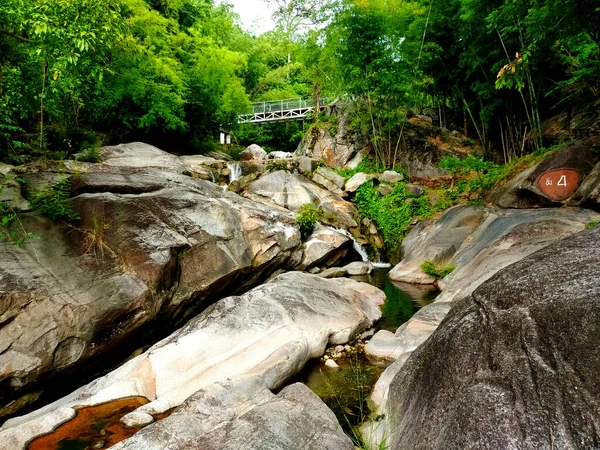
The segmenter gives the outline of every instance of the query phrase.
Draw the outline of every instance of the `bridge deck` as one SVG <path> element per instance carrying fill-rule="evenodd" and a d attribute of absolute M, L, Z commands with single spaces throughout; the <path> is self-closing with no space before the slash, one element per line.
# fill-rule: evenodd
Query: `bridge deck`
<path fill-rule="evenodd" d="M 306 118 L 307 114 L 314 110 L 314 101 L 311 99 L 287 99 L 275 101 L 252 103 L 252 113 L 238 115 L 238 123 L 255 123 L 300 120 Z M 319 101 L 321 105 L 326 104 L 323 99 Z"/>

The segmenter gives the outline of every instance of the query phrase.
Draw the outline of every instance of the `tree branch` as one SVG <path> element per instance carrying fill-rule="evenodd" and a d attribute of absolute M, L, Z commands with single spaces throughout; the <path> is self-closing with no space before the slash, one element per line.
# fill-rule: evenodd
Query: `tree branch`
<path fill-rule="evenodd" d="M 0 29 L 0 34 L 3 34 L 18 40 L 29 43 L 36 43 L 36 41 L 32 40 L 29 39 L 19 35 L 9 32 L 5 30 Z"/>

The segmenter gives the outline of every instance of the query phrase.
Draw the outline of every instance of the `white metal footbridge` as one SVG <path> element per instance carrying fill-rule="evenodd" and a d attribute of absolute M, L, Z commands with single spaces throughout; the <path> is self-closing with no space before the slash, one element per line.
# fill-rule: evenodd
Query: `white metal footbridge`
<path fill-rule="evenodd" d="M 314 111 L 315 107 L 314 100 L 310 99 L 286 99 L 282 100 L 252 103 L 252 113 L 238 115 L 238 123 L 253 123 L 278 122 L 300 120 L 306 118 L 308 113 Z M 327 103 L 325 99 L 319 99 L 319 107 L 326 105 Z"/>

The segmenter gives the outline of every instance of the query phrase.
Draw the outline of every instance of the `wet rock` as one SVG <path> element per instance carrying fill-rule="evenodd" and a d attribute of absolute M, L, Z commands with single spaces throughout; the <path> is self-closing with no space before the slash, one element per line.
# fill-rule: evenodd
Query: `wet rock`
<path fill-rule="evenodd" d="M 325 363 L 324 365 L 329 368 L 332 369 L 339 369 L 339 365 L 333 360 L 332 359 L 328 359 Z"/>
<path fill-rule="evenodd" d="M 121 422 L 128 428 L 141 428 L 146 426 L 153 422 L 154 422 L 154 418 L 150 415 L 146 413 L 140 412 L 133 412 L 128 414 L 127 414 L 121 418 Z"/>
<path fill-rule="evenodd" d="M 240 392 L 248 392 L 255 388 L 260 392 L 280 387 L 284 382 L 301 369 L 308 360 L 322 355 L 328 345 L 342 345 L 357 336 L 382 315 L 379 307 L 385 300 L 385 294 L 375 287 L 349 279 L 328 280 L 301 272 L 285 273 L 242 296 L 225 298 L 211 306 L 172 335 L 156 344 L 143 354 L 129 361 L 119 368 L 81 388 L 66 397 L 26 416 L 10 419 L 0 429 L 0 449 L 20 450 L 34 437 L 48 432 L 75 415 L 76 408 L 100 404 L 116 399 L 132 397 L 146 397 L 150 402 L 138 408 L 136 412 L 154 415 L 179 405 L 198 390 L 218 388 L 219 384 L 229 380 L 239 386 Z M 221 413 L 228 414 L 226 408 Z M 218 419 L 216 411 L 213 418 Z"/>

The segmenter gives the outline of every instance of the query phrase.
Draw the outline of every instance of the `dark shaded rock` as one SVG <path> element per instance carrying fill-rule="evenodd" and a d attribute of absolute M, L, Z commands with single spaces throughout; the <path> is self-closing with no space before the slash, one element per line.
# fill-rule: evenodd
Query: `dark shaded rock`
<path fill-rule="evenodd" d="M 435 333 L 412 355 L 392 382 L 389 395 L 390 449 L 428 449 L 499 448 L 532 449 L 547 448 L 576 449 L 600 447 L 600 362 L 597 349 L 600 342 L 600 229 L 593 229 L 560 241 L 502 270 L 454 307 Z"/>

